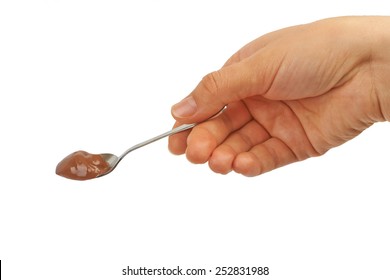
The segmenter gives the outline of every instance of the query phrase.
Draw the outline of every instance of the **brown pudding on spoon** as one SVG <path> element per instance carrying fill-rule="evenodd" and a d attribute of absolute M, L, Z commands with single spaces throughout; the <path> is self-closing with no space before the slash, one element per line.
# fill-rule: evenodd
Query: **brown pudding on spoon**
<path fill-rule="evenodd" d="M 83 151 L 78 151 L 71 154 L 66 157 L 57 165 L 56 170 L 56 174 L 63 177 L 70 179 L 77 180 L 87 180 L 95 178 L 100 176 L 106 173 L 109 169 L 109 164 L 105 161 L 101 155 L 95 154 L 91 154 L 87 152 Z"/>

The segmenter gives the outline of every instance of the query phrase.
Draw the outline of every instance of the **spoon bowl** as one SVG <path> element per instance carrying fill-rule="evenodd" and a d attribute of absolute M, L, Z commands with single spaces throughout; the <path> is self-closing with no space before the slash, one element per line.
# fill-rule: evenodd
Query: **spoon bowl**
<path fill-rule="evenodd" d="M 107 153 L 103 153 L 105 154 L 100 154 L 100 155 L 107 164 L 108 164 L 109 168 L 106 172 L 98 176 L 99 177 L 109 174 L 110 172 L 114 170 L 114 168 L 118 165 L 119 161 L 119 157 L 113 154 Z"/>

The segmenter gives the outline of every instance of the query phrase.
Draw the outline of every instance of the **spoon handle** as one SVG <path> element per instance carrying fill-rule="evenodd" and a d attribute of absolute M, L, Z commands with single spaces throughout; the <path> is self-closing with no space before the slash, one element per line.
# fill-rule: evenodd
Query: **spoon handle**
<path fill-rule="evenodd" d="M 126 150 L 123 154 L 119 156 L 116 164 L 117 164 L 129 153 L 137 149 L 154 142 L 168 136 L 187 130 L 192 128 L 199 123 L 193 123 L 191 124 L 184 124 L 177 127 L 171 130 L 140 143 L 133 146 Z M 212 119 L 218 116 L 225 110 L 227 106 L 224 106 L 221 110 L 211 117 L 208 119 Z"/>
<path fill-rule="evenodd" d="M 184 124 L 177 127 L 171 130 L 147 140 L 135 145 L 124 152 L 119 158 L 119 161 L 129 153 L 137 149 L 154 142 L 168 136 L 187 130 L 193 128 L 196 124 L 194 123 L 192 124 Z"/>

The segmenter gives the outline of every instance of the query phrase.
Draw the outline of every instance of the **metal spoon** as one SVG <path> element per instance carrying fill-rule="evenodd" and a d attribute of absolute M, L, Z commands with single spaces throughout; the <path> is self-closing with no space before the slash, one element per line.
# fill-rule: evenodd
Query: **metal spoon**
<path fill-rule="evenodd" d="M 135 145 L 128 149 L 122 154 L 119 157 L 113 154 L 108 153 L 100 154 L 101 157 L 106 161 L 109 166 L 108 170 L 104 173 L 96 177 L 99 177 L 104 176 L 108 174 L 114 170 L 119 163 L 126 155 L 135 150 L 149 144 L 168 136 L 187 130 L 192 128 L 197 124 L 195 123 L 191 124 L 184 124 L 169 131 L 159 135 Z"/>
<path fill-rule="evenodd" d="M 119 157 L 115 155 L 107 153 L 101 154 L 100 155 L 107 163 L 109 166 L 108 170 L 104 173 L 97 176 L 98 177 L 100 177 L 108 174 L 114 170 L 119 163 L 126 155 L 135 150 L 149 144 L 168 136 L 187 130 L 192 128 L 198 124 L 200 123 L 193 123 L 191 124 L 184 124 L 171 130 L 140 143 L 128 149 L 121 155 Z M 212 119 L 220 115 L 227 107 L 228 106 L 224 106 L 221 110 L 217 112 L 217 113 L 206 120 L 205 121 Z"/>

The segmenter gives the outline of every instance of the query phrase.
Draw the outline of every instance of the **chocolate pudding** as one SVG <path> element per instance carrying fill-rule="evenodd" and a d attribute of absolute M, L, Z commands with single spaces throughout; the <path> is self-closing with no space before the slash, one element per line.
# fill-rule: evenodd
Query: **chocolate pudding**
<path fill-rule="evenodd" d="M 105 161 L 101 155 L 91 154 L 87 152 L 83 151 L 78 151 L 71 154 L 66 157 L 57 165 L 56 170 L 56 174 L 63 177 L 70 179 L 77 180 L 87 180 L 95 178 L 106 173 L 109 169 L 109 164 Z"/>

